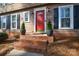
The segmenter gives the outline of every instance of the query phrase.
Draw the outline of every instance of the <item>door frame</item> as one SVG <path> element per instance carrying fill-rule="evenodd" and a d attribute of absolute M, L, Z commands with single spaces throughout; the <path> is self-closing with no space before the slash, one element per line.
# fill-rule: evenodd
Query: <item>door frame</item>
<path fill-rule="evenodd" d="M 46 7 L 43 7 L 39 8 L 35 8 L 34 11 L 34 32 L 39 33 L 41 32 L 36 32 L 36 11 L 44 10 L 44 16 L 45 14 L 44 19 L 44 34 L 46 31 Z"/>

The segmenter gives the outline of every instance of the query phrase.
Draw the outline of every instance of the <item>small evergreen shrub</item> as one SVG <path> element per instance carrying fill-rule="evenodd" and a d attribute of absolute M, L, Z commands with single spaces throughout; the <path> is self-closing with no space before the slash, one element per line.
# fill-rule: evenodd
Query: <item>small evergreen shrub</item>
<path fill-rule="evenodd" d="M 23 21 L 21 28 L 21 34 L 24 35 L 25 35 L 26 31 L 24 22 Z"/>
<path fill-rule="evenodd" d="M 47 34 L 48 36 L 52 36 L 53 33 L 52 24 L 50 21 L 47 23 Z"/>
<path fill-rule="evenodd" d="M 47 23 L 47 30 L 52 30 L 52 25 L 50 21 Z"/>
<path fill-rule="evenodd" d="M 5 32 L 0 32 L 0 42 L 5 40 L 8 39 L 8 34 Z"/>

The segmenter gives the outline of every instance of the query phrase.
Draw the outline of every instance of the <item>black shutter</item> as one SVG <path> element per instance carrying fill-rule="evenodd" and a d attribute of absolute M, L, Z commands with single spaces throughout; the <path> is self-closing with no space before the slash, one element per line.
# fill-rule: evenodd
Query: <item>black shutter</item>
<path fill-rule="evenodd" d="M 0 30 L 1 28 L 1 16 L 0 18 Z"/>
<path fill-rule="evenodd" d="M 20 29 L 20 14 L 17 14 L 17 29 Z"/>
<path fill-rule="evenodd" d="M 79 29 L 79 5 L 75 5 L 74 8 L 74 12 L 73 10 L 74 14 L 74 29 Z"/>
<path fill-rule="evenodd" d="M 6 29 L 10 29 L 11 25 L 11 19 L 9 14 L 8 16 L 5 17 L 7 17 L 6 21 L 7 23 L 6 27 L 8 28 Z"/>
<path fill-rule="evenodd" d="M 55 8 L 54 11 L 54 29 L 58 29 L 58 8 Z"/>

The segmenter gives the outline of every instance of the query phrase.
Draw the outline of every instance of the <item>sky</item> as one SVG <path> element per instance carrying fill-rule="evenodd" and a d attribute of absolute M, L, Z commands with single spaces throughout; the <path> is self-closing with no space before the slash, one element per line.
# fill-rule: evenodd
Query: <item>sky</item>
<path fill-rule="evenodd" d="M 79 0 L 0 0 L 0 3 L 79 3 Z"/>

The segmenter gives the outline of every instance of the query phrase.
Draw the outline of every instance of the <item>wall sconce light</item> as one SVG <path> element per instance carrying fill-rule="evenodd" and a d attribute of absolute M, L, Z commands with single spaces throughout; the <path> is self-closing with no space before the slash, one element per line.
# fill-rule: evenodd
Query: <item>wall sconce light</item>
<path fill-rule="evenodd" d="M 52 10 L 48 9 L 48 13 L 49 12 Z"/>
<path fill-rule="evenodd" d="M 52 10 L 49 8 L 46 10 L 49 12 Z"/>

